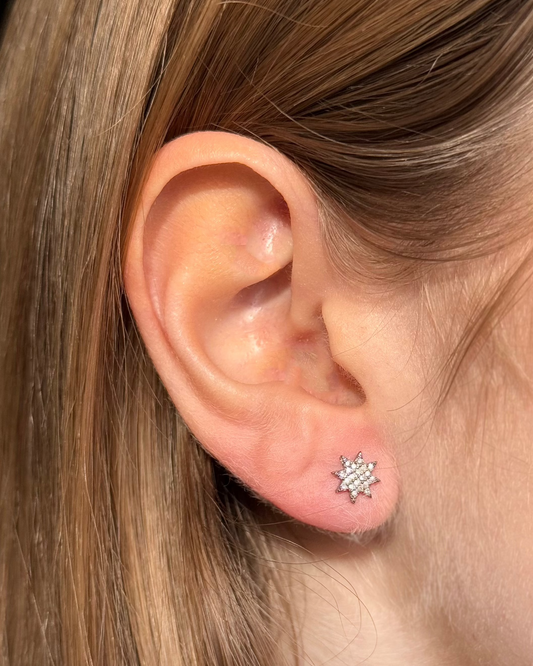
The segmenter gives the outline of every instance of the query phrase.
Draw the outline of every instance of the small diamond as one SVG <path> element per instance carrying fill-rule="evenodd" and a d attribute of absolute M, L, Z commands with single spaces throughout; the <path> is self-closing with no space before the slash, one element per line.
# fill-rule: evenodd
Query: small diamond
<path fill-rule="evenodd" d="M 359 493 L 364 493 L 367 497 L 372 497 L 369 486 L 380 481 L 379 479 L 371 474 L 377 463 L 375 461 L 366 464 L 364 460 L 361 452 L 359 452 L 354 460 L 350 460 L 344 456 L 340 456 L 340 461 L 345 469 L 331 473 L 343 480 L 336 490 L 340 492 L 349 490 L 352 503 L 354 503 Z"/>

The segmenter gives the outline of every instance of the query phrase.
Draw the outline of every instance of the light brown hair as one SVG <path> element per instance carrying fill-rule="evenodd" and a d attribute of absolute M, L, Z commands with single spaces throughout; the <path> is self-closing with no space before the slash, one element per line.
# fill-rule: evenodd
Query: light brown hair
<path fill-rule="evenodd" d="M 517 173 L 527 165 L 523 141 L 530 119 L 533 72 L 533 2 L 528 0 L 377 0 L 263 0 L 259 3 L 236 0 L 108 0 L 16 0 L 8 18 L 0 51 L 0 195 L 1 199 L 0 368 L 0 663 L 5 664 L 155 664 L 269 666 L 285 663 L 280 644 L 298 651 L 283 568 L 276 565 L 277 539 L 264 523 L 276 518 L 232 480 L 192 438 L 156 374 L 134 325 L 121 285 L 121 259 L 136 198 L 154 153 L 165 141 L 189 131 L 221 129 L 249 135 L 287 154 L 309 177 L 323 205 L 324 239 L 333 264 L 346 279 L 399 284 L 444 264 L 487 253 L 503 244 L 501 230 L 487 222 L 518 198 L 522 185 Z M 504 233 L 506 241 L 517 240 L 526 230 L 522 219 Z"/>

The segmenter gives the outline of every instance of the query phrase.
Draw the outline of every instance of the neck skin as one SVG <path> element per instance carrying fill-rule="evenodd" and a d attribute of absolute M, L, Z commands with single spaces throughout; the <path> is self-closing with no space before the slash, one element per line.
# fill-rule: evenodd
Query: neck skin
<path fill-rule="evenodd" d="M 292 530 L 292 540 L 300 545 L 290 547 L 289 561 L 294 564 L 290 568 L 293 583 L 292 598 L 296 626 L 300 633 L 301 663 L 343 666 L 363 663 L 367 666 L 469 666 L 474 662 L 459 648 L 452 629 L 443 614 L 429 612 L 422 607 L 421 598 L 423 591 L 413 578 L 414 563 L 405 556 L 390 532 L 380 532 L 368 545 L 362 545 L 342 536 L 331 537 L 297 528 Z"/>

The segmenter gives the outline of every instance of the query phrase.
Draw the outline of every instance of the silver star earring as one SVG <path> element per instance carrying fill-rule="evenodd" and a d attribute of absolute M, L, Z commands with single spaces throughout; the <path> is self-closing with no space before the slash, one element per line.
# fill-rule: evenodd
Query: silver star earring
<path fill-rule="evenodd" d="M 343 466 L 343 470 L 331 472 L 341 480 L 341 483 L 335 491 L 338 492 L 349 491 L 351 502 L 354 503 L 359 493 L 364 493 L 367 497 L 372 497 L 369 486 L 380 481 L 380 479 L 376 478 L 372 473 L 377 463 L 373 462 L 366 463 L 363 459 L 362 452 L 359 452 L 353 461 L 344 456 L 340 456 L 340 460 Z"/>

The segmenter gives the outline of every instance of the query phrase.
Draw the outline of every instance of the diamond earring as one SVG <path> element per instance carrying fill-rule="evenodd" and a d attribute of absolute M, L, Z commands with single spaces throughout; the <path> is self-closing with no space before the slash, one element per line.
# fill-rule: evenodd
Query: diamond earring
<path fill-rule="evenodd" d="M 367 497 L 372 497 L 369 486 L 380 481 L 380 479 L 376 478 L 372 473 L 377 463 L 373 462 L 365 463 L 361 452 L 359 452 L 353 461 L 344 456 L 340 456 L 340 460 L 343 466 L 342 470 L 331 472 L 341 480 L 341 483 L 336 490 L 336 492 L 350 491 L 350 501 L 354 504 L 359 493 L 364 493 Z"/>

